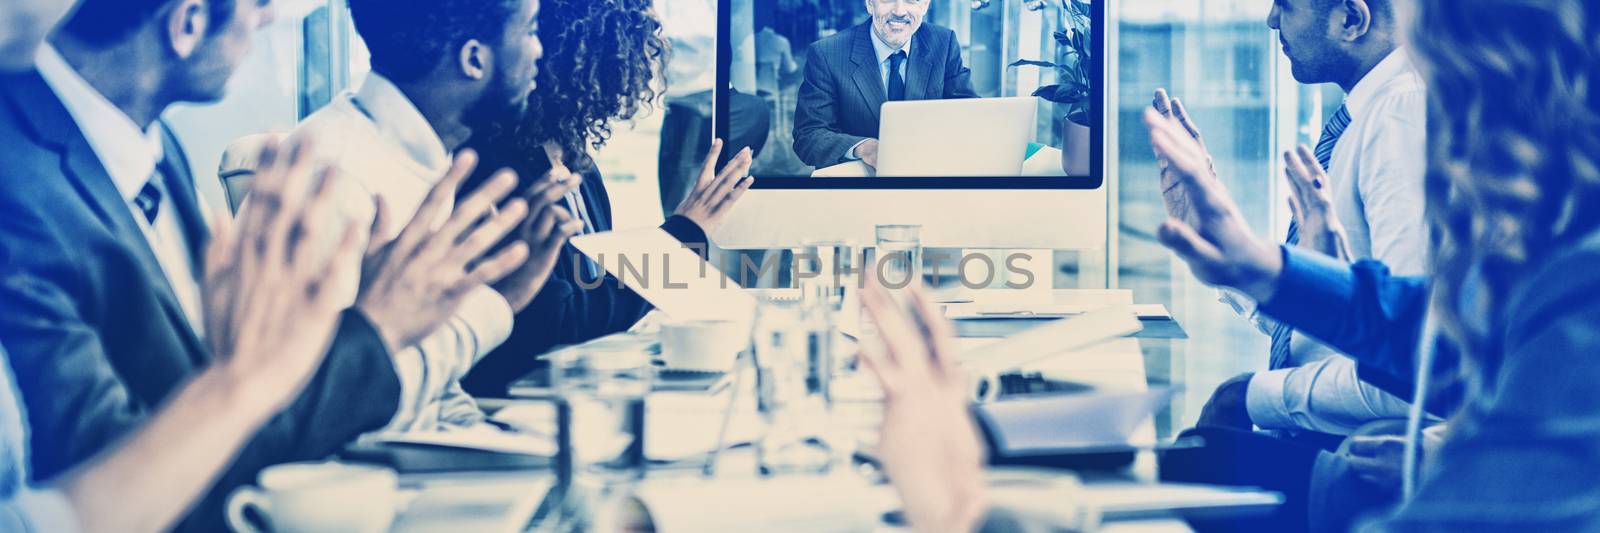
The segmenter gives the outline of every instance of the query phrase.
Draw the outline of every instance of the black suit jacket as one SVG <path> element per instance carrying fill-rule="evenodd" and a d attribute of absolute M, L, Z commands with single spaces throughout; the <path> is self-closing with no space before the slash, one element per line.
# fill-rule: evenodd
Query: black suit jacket
<path fill-rule="evenodd" d="M 814 167 L 824 167 L 843 162 L 847 151 L 861 140 L 878 137 L 881 107 L 887 96 L 871 38 L 870 21 L 813 43 L 808 49 L 804 80 L 799 90 L 794 119 L 794 151 L 803 162 Z M 962 64 L 960 45 L 953 30 L 924 23 L 913 36 L 906 71 L 906 100 L 922 100 L 978 97 L 971 85 L 970 70 Z"/>
<path fill-rule="evenodd" d="M 621 285 L 617 279 L 607 274 L 602 282 L 578 282 L 585 269 L 583 254 L 569 243 L 550 278 L 529 306 L 516 315 L 512 334 L 506 341 L 477 363 L 463 381 L 464 390 L 476 396 L 505 396 L 510 384 L 543 364 L 539 356 L 558 346 L 578 343 L 629 329 L 654 307 L 636 292 Z M 613 221 L 609 199 L 602 176 L 596 168 L 583 172 L 579 192 L 597 232 L 612 231 Z M 703 254 L 707 241 L 705 233 L 694 221 L 675 215 L 665 221 L 660 228 Z M 484 163 L 474 181 L 484 179 L 510 159 L 493 147 L 480 149 Z M 535 169 L 526 165 L 510 165 L 521 176 L 543 176 L 549 169 L 547 160 Z"/>
<path fill-rule="evenodd" d="M 211 354 L 186 321 L 168 282 L 120 193 L 64 106 L 37 73 L 6 76 L 0 92 L 0 246 L 0 342 L 7 347 L 31 425 L 31 468 L 36 481 L 46 481 L 100 453 L 141 424 L 175 389 L 209 365 Z M 399 400 L 399 382 L 381 339 L 358 312 L 345 312 L 329 355 L 305 391 L 285 410 L 259 430 L 179 529 L 221 531 L 224 497 L 239 485 L 253 482 L 260 469 L 273 464 L 326 457 L 358 434 L 379 428 L 392 417 Z M 175 139 L 167 132 L 163 209 L 176 209 L 197 252 L 207 242 L 188 165 Z"/>

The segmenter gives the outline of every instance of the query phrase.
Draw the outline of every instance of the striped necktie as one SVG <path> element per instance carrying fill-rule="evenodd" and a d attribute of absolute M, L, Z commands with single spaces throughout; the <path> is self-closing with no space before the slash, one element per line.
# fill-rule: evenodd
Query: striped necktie
<path fill-rule="evenodd" d="M 1347 107 L 1342 106 L 1330 117 L 1325 126 L 1314 152 L 1318 162 L 1325 172 L 1329 170 L 1331 157 L 1339 139 L 1351 122 L 1351 117 Z M 1292 328 L 1282 323 L 1277 323 L 1271 333 L 1269 369 L 1277 370 L 1288 366 L 1291 353 Z M 1292 220 L 1287 232 L 1286 243 L 1291 246 L 1297 245 L 1299 240 L 1297 221 Z"/>

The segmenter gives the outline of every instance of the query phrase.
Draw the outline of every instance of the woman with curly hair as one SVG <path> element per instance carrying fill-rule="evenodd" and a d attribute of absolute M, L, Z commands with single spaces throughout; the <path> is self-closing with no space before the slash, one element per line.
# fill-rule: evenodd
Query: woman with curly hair
<path fill-rule="evenodd" d="M 1410 43 L 1430 92 L 1427 212 L 1434 231 L 1433 278 L 1397 278 L 1371 259 L 1345 264 L 1303 249 L 1274 246 L 1254 235 L 1209 165 L 1197 140 L 1175 120 L 1151 109 L 1145 116 L 1154 149 L 1173 170 L 1164 186 L 1171 218 L 1160 227 L 1160 238 L 1206 283 L 1235 288 L 1261 301 L 1261 312 L 1335 345 L 1362 363 L 1362 379 L 1415 400 L 1404 450 L 1397 454 L 1405 499 L 1395 513 L 1367 526 L 1379 530 L 1600 531 L 1600 496 L 1593 478 L 1600 468 L 1600 357 L 1600 203 L 1600 3 L 1592 0 L 1414 0 Z M 1027 520 L 987 510 L 977 452 L 958 380 L 939 332 L 947 330 L 932 310 L 906 314 L 875 290 L 863 298 L 892 348 L 863 357 L 882 379 L 887 397 L 880 458 L 904 498 L 909 522 L 920 530 L 1015 530 Z M 1422 457 L 1417 428 L 1425 412 L 1450 418 L 1441 444 Z M 1305 164 L 1289 154 L 1291 174 L 1306 173 Z"/>
<path fill-rule="evenodd" d="M 610 203 L 601 174 L 588 153 L 609 141 L 615 121 L 629 120 L 652 109 L 670 49 L 650 0 L 542 0 L 539 18 L 544 53 L 525 117 L 515 132 L 468 142 L 482 157 L 481 169 L 511 168 L 523 176 L 549 176 L 559 179 L 582 179 L 581 184 L 566 199 L 566 208 L 586 224 L 583 233 L 605 232 L 612 229 Z M 529 306 L 517 316 L 511 338 L 477 364 L 462 383 L 473 395 L 502 396 L 510 383 L 539 365 L 534 356 L 559 345 L 575 343 L 626 330 L 652 309 L 651 305 L 569 245 L 551 278 Z M 753 157 L 748 149 L 735 154 L 719 173 L 715 168 L 723 143 L 714 140 L 693 192 L 660 227 L 687 245 L 704 251 L 709 238 L 753 180 L 746 175 Z"/>

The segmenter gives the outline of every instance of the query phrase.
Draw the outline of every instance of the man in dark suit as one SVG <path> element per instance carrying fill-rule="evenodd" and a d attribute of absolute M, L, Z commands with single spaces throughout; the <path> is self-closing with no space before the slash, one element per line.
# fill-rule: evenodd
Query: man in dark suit
<path fill-rule="evenodd" d="M 855 160 L 877 167 L 880 108 L 885 101 L 966 98 L 978 97 L 971 85 L 970 71 L 962 64 L 960 46 L 955 33 L 949 29 L 922 23 L 932 0 L 864 0 L 872 20 L 811 44 L 808 51 L 804 78 L 797 100 L 793 138 L 796 155 L 809 166 L 824 167 Z"/>
<path fill-rule="evenodd" d="M 234 332 L 202 306 L 204 253 L 210 232 L 183 150 L 158 117 L 172 103 L 218 100 L 258 28 L 271 19 L 271 6 L 249 1 L 159 0 L 85 0 L 32 70 L 4 75 L 0 95 L 0 199 L 0 339 L 7 347 L 31 426 L 31 482 L 47 482 L 84 463 L 138 428 L 185 383 L 231 351 Z M 359 308 L 343 312 L 327 357 L 305 390 L 256 433 L 179 529 L 221 531 L 222 498 L 270 464 L 324 458 L 358 434 L 384 426 L 406 396 L 400 369 L 415 364 L 394 357 L 384 338 L 404 338 L 440 325 L 371 321 L 368 317 L 400 315 L 391 309 L 449 308 L 453 287 L 427 281 L 461 271 L 462 265 L 425 264 L 407 250 L 374 258 Z M 454 235 L 430 235 L 425 222 L 406 228 L 428 243 L 454 242 Z M 457 252 L 452 245 L 430 244 L 443 257 Z M 246 388 L 235 401 L 263 401 Z M 260 207 L 273 209 L 271 195 Z"/>

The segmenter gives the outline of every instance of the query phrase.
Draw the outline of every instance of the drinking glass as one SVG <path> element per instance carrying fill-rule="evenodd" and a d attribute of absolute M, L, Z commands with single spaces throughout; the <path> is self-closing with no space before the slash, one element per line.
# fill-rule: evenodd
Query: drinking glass
<path fill-rule="evenodd" d="M 558 397 L 558 453 L 556 462 L 557 486 L 553 489 L 540 513 L 545 516 L 541 530 L 563 532 L 587 531 L 618 507 L 620 501 L 630 495 L 632 484 L 644 476 L 647 466 L 645 451 L 645 397 L 651 390 L 654 371 L 647 352 L 624 345 L 617 347 L 561 354 L 552 360 L 551 373 Z"/>
<path fill-rule="evenodd" d="M 818 365 L 831 365 L 831 357 L 814 357 L 822 348 L 813 346 L 820 336 L 811 330 L 799 305 L 793 302 L 767 302 L 758 308 L 752 343 L 757 372 L 756 398 L 758 411 L 765 425 L 764 432 L 757 444 L 758 465 L 762 475 L 828 471 L 832 460 L 826 443 L 821 440 L 827 420 L 826 385 L 818 380 L 831 378 L 831 368 L 822 368 Z"/>
<path fill-rule="evenodd" d="M 920 235 L 921 225 L 877 225 L 876 230 L 876 258 L 869 266 L 885 288 L 898 289 L 920 286 L 922 282 L 922 265 L 923 253 Z"/>

